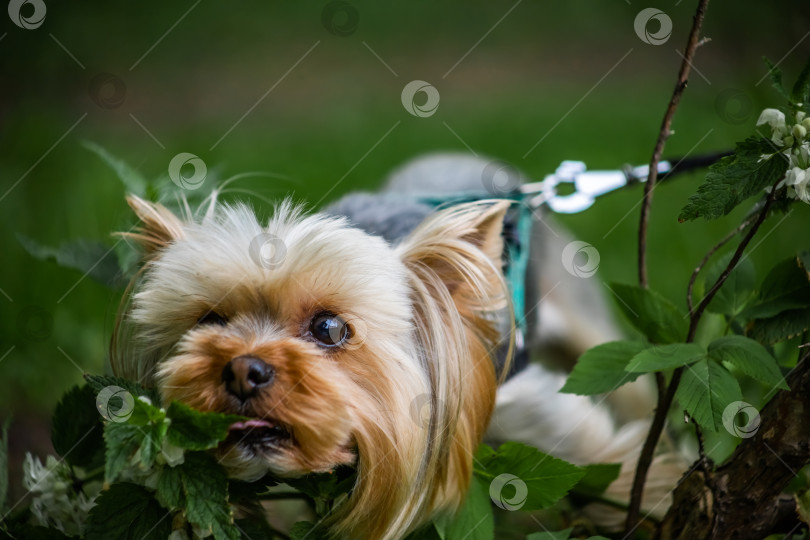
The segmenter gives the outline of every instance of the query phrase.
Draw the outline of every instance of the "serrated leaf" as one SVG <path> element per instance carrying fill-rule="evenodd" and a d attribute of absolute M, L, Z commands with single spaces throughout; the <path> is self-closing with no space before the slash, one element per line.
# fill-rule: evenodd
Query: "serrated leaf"
<path fill-rule="evenodd" d="M 192 450 L 203 450 L 212 448 L 216 446 L 227 437 L 229 428 L 233 423 L 246 420 L 246 417 L 210 412 L 201 412 L 179 402 L 172 402 L 167 411 L 167 415 L 171 422 L 167 435 L 170 443 L 181 448 Z"/>
<path fill-rule="evenodd" d="M 502 507 L 519 507 L 524 510 L 534 510 L 547 508 L 565 496 L 584 475 L 585 469 L 548 455 L 533 447 L 518 442 L 507 442 L 499 447 L 495 452 L 480 452 L 476 454 L 475 474 L 488 483 L 493 502 Z"/>
<path fill-rule="evenodd" d="M 110 247 L 98 241 L 82 239 L 61 243 L 57 248 L 41 245 L 35 240 L 18 233 L 17 237 L 19 242 L 28 253 L 35 258 L 42 261 L 53 260 L 60 266 L 76 270 L 87 275 L 96 281 L 114 290 L 123 286 L 122 275 L 117 258 L 111 254 Z"/>
<path fill-rule="evenodd" d="M 559 531 L 550 531 L 538 532 L 527 535 L 526 540 L 568 540 L 574 528 L 569 528 Z"/>
<path fill-rule="evenodd" d="M 688 365 L 700 360 L 705 356 L 705 350 L 700 346 L 694 343 L 677 343 L 665 345 L 656 345 L 642 351 L 632 358 L 625 369 L 630 372 L 646 373 L 664 370 Z"/>
<path fill-rule="evenodd" d="M 141 427 L 124 423 L 108 422 L 104 428 L 104 438 L 106 447 L 105 478 L 106 482 L 110 483 L 114 482 L 127 465 L 130 459 L 139 448 L 144 437 L 144 433 Z"/>
<path fill-rule="evenodd" d="M 240 536 L 238 530 L 234 525 L 232 512 L 228 502 L 228 482 L 224 471 L 213 456 L 202 452 L 188 452 L 185 457 L 184 463 L 174 468 L 179 471 L 185 496 L 185 507 L 187 519 L 205 531 L 210 531 L 216 540 L 238 540 Z"/>
<path fill-rule="evenodd" d="M 8 473 L 8 430 L 11 418 L 7 418 L 3 423 L 0 433 L 0 515 L 5 515 L 6 501 L 8 493 L 9 482 Z"/>
<path fill-rule="evenodd" d="M 163 507 L 169 509 L 180 509 L 185 507 L 186 503 L 183 488 L 183 477 L 181 467 L 173 467 L 165 466 L 161 468 L 157 483 L 155 494 L 156 498 Z"/>
<path fill-rule="evenodd" d="M 494 522 L 487 482 L 482 481 L 480 477 L 473 476 L 465 502 L 460 511 L 454 516 L 436 520 L 443 522 L 437 528 L 442 527 L 445 534 L 441 537 L 447 540 L 492 540 L 494 536 Z"/>
<path fill-rule="evenodd" d="M 810 60 L 809 58 L 796 81 L 793 87 L 791 96 L 794 103 L 805 103 L 810 100 Z"/>
<path fill-rule="evenodd" d="M 769 78 L 774 89 L 776 89 L 779 94 L 787 100 L 790 100 L 790 97 L 783 85 L 782 78 L 782 74 L 781 70 L 766 57 L 762 57 L 767 66 L 769 71 Z"/>
<path fill-rule="evenodd" d="M 810 307 L 810 284 L 804 270 L 800 267 L 797 258 L 790 258 L 775 265 L 768 273 L 760 286 L 757 300 L 749 307 L 744 310 L 741 316 L 749 319 L 758 318 L 768 318 L 790 309 L 805 308 Z"/>
<path fill-rule="evenodd" d="M 634 381 L 640 374 L 626 372 L 624 368 L 634 356 L 647 347 L 644 343 L 632 341 L 617 341 L 599 345 L 590 349 L 580 356 L 560 392 L 583 395 L 594 395 L 612 391 L 626 383 Z"/>
<path fill-rule="evenodd" d="M 148 397 L 152 403 L 160 403 L 160 397 L 156 389 L 144 387 L 135 382 L 112 376 L 87 374 L 87 372 L 84 377 L 88 384 L 97 394 L 106 387 L 111 386 L 117 386 L 123 388 L 129 392 L 135 397 L 142 396 Z"/>
<path fill-rule="evenodd" d="M 594 496 L 602 494 L 609 486 L 613 481 L 617 479 L 621 471 L 621 463 L 616 463 L 600 464 L 592 464 L 584 466 L 585 474 L 573 489 L 573 492 Z"/>
<path fill-rule="evenodd" d="M 83 146 L 98 156 L 112 169 L 127 191 L 140 197 L 144 197 L 149 183 L 141 174 L 122 160 L 118 159 L 101 146 L 95 143 L 88 141 L 84 141 Z"/>
<path fill-rule="evenodd" d="M 748 329 L 747 334 L 754 339 L 759 342 L 767 344 L 773 344 L 799 336 L 810 328 L 810 309 L 805 308 L 801 309 L 783 311 L 772 317 L 764 319 L 758 319 L 753 322 Z"/>
<path fill-rule="evenodd" d="M 707 307 L 706 311 L 733 316 L 741 311 L 753 294 L 755 286 L 755 269 L 752 261 L 746 257 L 738 262 L 712 300 Z M 733 253 L 728 253 L 716 261 L 706 272 L 704 290 L 706 294 L 721 275 L 733 257 Z"/>
<path fill-rule="evenodd" d="M 111 486 L 109 490 L 103 491 L 96 500 L 96 505 L 90 512 L 85 536 L 85 540 L 143 540 L 156 539 L 165 540 L 171 532 L 172 520 L 167 510 L 161 507 L 149 492 L 142 487 L 131 483 L 119 483 Z"/>
<path fill-rule="evenodd" d="M 753 378 L 773 387 L 789 390 L 784 378 L 781 373 L 776 359 L 759 343 L 743 336 L 733 335 L 716 339 L 708 347 L 708 355 L 710 359 L 717 361 L 725 361 L 735 366 L 748 376 Z"/>
<path fill-rule="evenodd" d="M 349 493 L 356 483 L 357 477 L 357 473 L 354 468 L 346 466 L 341 466 L 327 473 L 311 473 L 299 478 L 284 479 L 284 482 L 299 491 L 307 495 L 317 502 L 318 501 L 328 502 L 342 495 Z"/>
<path fill-rule="evenodd" d="M 86 386 L 76 386 L 63 395 L 56 407 L 52 418 L 51 439 L 55 451 L 71 465 L 87 468 L 94 468 L 103 465 L 103 453 L 104 447 L 102 418 L 96 407 L 96 395 L 92 387 Z"/>
<path fill-rule="evenodd" d="M 610 285 L 612 291 L 617 298 L 617 304 L 623 312 L 630 323 L 640 331 L 653 343 L 676 343 L 683 340 L 686 334 L 686 321 L 674 305 L 668 300 L 654 291 L 636 286 L 615 283 Z"/>
<path fill-rule="evenodd" d="M 680 404 L 698 424 L 715 432 L 722 427 L 722 415 L 725 408 L 734 401 L 741 401 L 742 396 L 739 384 L 735 378 L 720 364 L 705 359 L 685 368 L 680 385 L 676 393 L 676 398 Z"/>
<path fill-rule="evenodd" d="M 691 197 L 678 218 L 681 222 L 702 217 L 708 220 L 717 218 L 727 214 L 743 201 L 754 195 L 758 194 L 784 176 L 788 165 L 787 159 L 768 140 L 756 137 L 751 137 L 742 142 L 738 143 L 734 154 L 723 158 L 709 167 L 705 181 Z"/>

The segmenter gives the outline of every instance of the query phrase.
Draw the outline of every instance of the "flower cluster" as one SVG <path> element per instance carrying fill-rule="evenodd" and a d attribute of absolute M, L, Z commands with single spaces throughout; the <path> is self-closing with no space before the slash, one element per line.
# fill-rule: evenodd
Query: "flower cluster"
<path fill-rule="evenodd" d="M 83 472 L 79 469 L 72 469 L 66 462 L 57 460 L 54 456 L 48 456 L 44 465 L 38 458 L 27 452 L 23 465 L 23 485 L 32 495 L 30 508 L 33 520 L 36 525 L 57 529 L 69 536 L 80 535 L 83 531 L 90 509 L 95 505 L 94 500 L 101 488 L 101 482 L 82 483 Z"/>
<path fill-rule="evenodd" d="M 810 141 L 808 137 L 810 130 L 810 118 L 802 111 L 796 112 L 792 125 L 787 125 L 785 113 L 777 109 L 769 108 L 763 110 L 757 122 L 757 126 L 767 124 L 771 127 L 772 131 L 771 139 L 789 160 L 789 163 L 784 182 L 788 189 L 788 196 L 810 203 Z"/>

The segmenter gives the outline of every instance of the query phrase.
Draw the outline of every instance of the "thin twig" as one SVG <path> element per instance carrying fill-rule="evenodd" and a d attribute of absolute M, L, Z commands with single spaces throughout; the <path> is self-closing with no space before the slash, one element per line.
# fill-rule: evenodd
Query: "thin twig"
<path fill-rule="evenodd" d="M 658 167 L 665 144 L 671 132 L 671 124 L 687 82 L 696 50 L 701 43 L 699 34 L 709 0 L 699 0 L 675 87 L 663 119 L 649 167 L 647 180 L 645 184 L 638 236 L 638 274 L 640 286 L 647 288 L 648 283 L 646 257 L 647 235 L 652 197 L 652 193 L 658 177 Z M 652 460 L 654 449 L 662 432 L 665 419 L 683 371 L 675 370 L 666 392 L 663 391 L 663 376 L 655 375 L 658 388 L 656 412 L 636 469 L 626 521 L 626 529 L 629 533 L 637 526 L 644 484 Z"/>
<path fill-rule="evenodd" d="M 685 367 L 679 367 L 674 370 L 665 394 L 659 396 L 659 400 L 651 426 L 639 457 L 633 484 L 626 522 L 627 536 L 638 526 L 638 521 L 641 499 L 647 474 L 653 458 L 654 453 L 665 424 L 667 414 L 672 404 Z M 774 185 L 755 221 L 738 246 L 731 259 L 724 270 L 691 315 L 689 329 L 686 342 L 693 342 L 699 323 L 706 308 L 739 261 L 744 251 L 755 235 L 766 218 L 777 193 L 776 185 Z"/>
<path fill-rule="evenodd" d="M 693 291 L 696 280 L 699 274 L 712 256 L 730 240 L 753 223 L 757 216 L 754 215 L 743 221 L 740 225 L 730 232 L 719 242 L 712 247 L 706 254 L 694 270 L 690 278 L 687 289 L 687 303 L 690 315 L 692 315 L 694 309 L 693 302 Z"/>
<path fill-rule="evenodd" d="M 646 257 L 647 234 L 652 195 L 658 176 L 658 166 L 667 140 L 671 133 L 671 123 L 687 84 L 696 49 L 705 41 L 699 39 L 700 31 L 709 0 L 700 0 L 693 19 L 693 24 L 688 38 L 687 45 L 674 90 L 661 125 L 657 141 L 651 158 L 647 180 L 645 184 L 638 239 L 638 264 L 639 282 L 642 287 L 646 287 L 648 283 Z"/>

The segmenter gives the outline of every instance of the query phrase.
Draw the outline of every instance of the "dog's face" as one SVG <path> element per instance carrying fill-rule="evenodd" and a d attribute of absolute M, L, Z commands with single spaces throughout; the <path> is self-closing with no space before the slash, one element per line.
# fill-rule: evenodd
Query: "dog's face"
<path fill-rule="evenodd" d="M 166 403 L 177 400 L 200 410 L 240 414 L 251 420 L 233 425 L 228 439 L 216 452 L 233 477 L 253 480 L 269 472 L 284 477 L 331 470 L 344 463 L 358 467 L 358 483 L 337 527 L 367 534 L 395 535 L 415 525 L 422 510 L 457 506 L 469 479 L 470 460 L 491 412 L 496 380 L 488 352 L 496 337 L 486 313 L 501 306 L 496 260 L 500 253 L 500 228 L 504 207 L 483 206 L 449 214 L 395 247 L 338 219 L 303 215 L 283 204 L 264 228 L 246 207 L 220 207 L 200 223 L 182 222 L 163 207 L 132 198 L 130 202 L 144 225 L 134 236 L 147 252 L 144 274 L 135 287 L 127 317 L 133 333 L 128 354 L 118 371 L 152 378 Z"/>

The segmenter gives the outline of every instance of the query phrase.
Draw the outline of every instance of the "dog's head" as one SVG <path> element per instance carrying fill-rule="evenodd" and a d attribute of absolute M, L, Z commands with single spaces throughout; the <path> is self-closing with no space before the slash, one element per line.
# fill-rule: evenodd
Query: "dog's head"
<path fill-rule="evenodd" d="M 139 230 L 124 234 L 141 244 L 145 265 L 133 284 L 128 306 L 122 313 L 122 329 L 112 358 L 118 375 L 153 381 L 166 403 L 177 400 L 200 410 L 241 414 L 252 420 L 233 425 L 229 438 L 216 452 L 233 477 L 252 480 L 269 473 L 285 478 L 350 465 L 357 468 L 357 483 L 348 499 L 327 520 L 333 532 L 354 537 L 397 538 L 438 511 L 455 509 L 462 502 L 470 480 L 473 456 L 492 411 L 497 380 L 491 357 L 500 337 L 492 317 L 507 301 L 501 271 L 501 226 L 507 203 L 472 203 L 437 212 L 395 247 L 339 218 L 303 214 L 287 202 L 280 205 L 265 227 L 246 206 L 215 206 L 202 220 L 181 219 L 162 206 L 130 196 L 129 203 L 141 221 Z"/>

